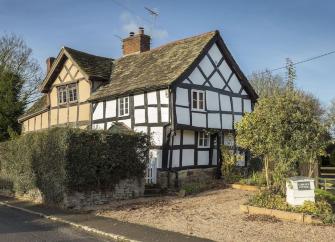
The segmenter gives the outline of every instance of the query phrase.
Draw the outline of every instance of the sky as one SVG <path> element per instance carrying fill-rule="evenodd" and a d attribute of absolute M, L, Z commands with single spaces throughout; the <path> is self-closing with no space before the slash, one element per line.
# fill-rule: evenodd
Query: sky
<path fill-rule="evenodd" d="M 63 45 L 98 55 L 116 58 L 121 56 L 121 38 L 128 36 L 130 31 L 136 32 L 139 26 L 143 26 L 146 32 L 152 36 L 152 47 L 213 30 L 219 30 L 224 40 L 243 72 L 248 76 L 254 71 L 261 71 L 267 68 L 274 69 L 285 65 L 285 58 L 289 58 L 296 62 L 335 50 L 335 1 L 327 0 L 283 0 L 279 1 L 259 0 L 208 0 L 204 1 L 192 0 L 84 0 L 0 0 L 0 35 L 14 33 L 23 38 L 29 47 L 33 48 L 33 54 L 45 71 L 45 58 L 57 55 Z M 316 60 L 297 65 L 297 87 L 316 95 L 325 106 L 335 97 L 335 79 L 332 72 L 335 68 L 335 53 Z M 155 21 L 143 7 L 148 7 L 160 13 Z M 285 70 L 280 70 L 272 73 L 285 76 Z"/>

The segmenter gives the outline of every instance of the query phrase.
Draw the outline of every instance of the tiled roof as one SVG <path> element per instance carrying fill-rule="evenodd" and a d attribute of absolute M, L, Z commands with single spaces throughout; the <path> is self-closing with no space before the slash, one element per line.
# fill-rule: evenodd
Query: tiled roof
<path fill-rule="evenodd" d="M 105 57 L 98 56 L 90 54 L 80 51 L 67 47 L 63 47 L 68 53 L 72 58 L 87 75 L 91 77 L 101 78 L 102 79 L 109 80 L 111 72 L 113 59 Z"/>
<path fill-rule="evenodd" d="M 143 53 L 126 56 L 116 60 L 113 63 L 111 78 L 110 83 L 103 86 L 94 93 L 92 95 L 90 100 L 94 100 L 114 96 L 125 95 L 132 92 L 143 90 L 150 90 L 168 86 L 184 73 L 202 52 L 209 42 L 210 42 L 218 32 L 214 31 L 189 38 L 173 42 Z"/>
<path fill-rule="evenodd" d="M 47 95 L 44 95 L 38 99 L 19 119 L 20 120 L 25 119 L 34 114 L 36 114 L 48 108 L 48 104 Z"/>

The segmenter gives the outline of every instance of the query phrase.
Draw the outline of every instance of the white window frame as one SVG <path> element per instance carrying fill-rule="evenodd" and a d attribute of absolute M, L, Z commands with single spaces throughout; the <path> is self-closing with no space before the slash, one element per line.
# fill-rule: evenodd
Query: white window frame
<path fill-rule="evenodd" d="M 78 88 L 77 83 L 71 83 L 73 84 L 62 85 L 57 87 L 58 105 L 64 105 L 70 103 L 74 103 L 78 102 Z M 73 100 L 70 100 L 70 90 L 74 92 L 72 92 L 73 98 Z M 65 96 L 65 101 L 64 99 Z"/>
<path fill-rule="evenodd" d="M 206 106 L 205 99 L 206 101 L 205 95 L 205 91 L 192 89 L 191 92 L 191 100 L 192 110 L 197 111 L 205 111 L 205 104 Z M 200 95 L 198 94 L 202 94 L 203 97 L 202 104 L 203 107 L 202 108 L 198 108 L 200 107 L 200 102 L 201 100 L 199 98 Z M 194 93 L 197 93 L 196 104 L 196 108 L 194 105 L 194 101 L 193 97 Z"/>
<path fill-rule="evenodd" d="M 203 132 L 205 131 L 201 131 L 199 132 L 198 133 L 198 147 L 201 148 L 210 148 L 210 137 L 209 133 Z M 207 145 L 205 145 L 205 140 L 207 140 Z"/>
<path fill-rule="evenodd" d="M 60 86 L 57 88 L 58 104 L 60 105 L 67 104 L 68 100 L 67 90 L 67 86 L 65 84 L 64 86 Z M 64 102 L 64 95 L 65 97 L 66 100 Z"/>
<path fill-rule="evenodd" d="M 129 114 L 129 96 L 125 97 L 123 97 L 118 99 L 119 107 L 119 117 L 128 116 Z M 121 109 L 121 99 L 123 103 L 123 107 Z M 127 99 L 127 103 L 126 101 Z M 125 105 L 126 104 L 128 105 Z"/>
<path fill-rule="evenodd" d="M 74 84 L 70 84 L 67 86 L 68 92 L 67 91 L 68 95 L 68 102 L 71 103 L 76 103 L 78 100 L 78 87 L 76 83 Z M 72 92 L 73 98 L 73 100 L 71 100 L 70 92 Z"/>

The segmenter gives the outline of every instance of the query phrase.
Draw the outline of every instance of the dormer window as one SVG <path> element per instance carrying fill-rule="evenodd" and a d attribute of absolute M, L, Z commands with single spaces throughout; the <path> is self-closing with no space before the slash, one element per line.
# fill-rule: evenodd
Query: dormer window
<path fill-rule="evenodd" d="M 119 99 L 119 114 L 120 118 L 121 116 L 125 116 L 129 115 L 129 97 L 124 97 Z"/>
<path fill-rule="evenodd" d="M 58 87 L 58 102 L 60 105 L 69 103 L 73 103 L 77 102 L 78 98 L 77 91 L 77 84 L 67 84 L 69 85 L 65 85 Z"/>

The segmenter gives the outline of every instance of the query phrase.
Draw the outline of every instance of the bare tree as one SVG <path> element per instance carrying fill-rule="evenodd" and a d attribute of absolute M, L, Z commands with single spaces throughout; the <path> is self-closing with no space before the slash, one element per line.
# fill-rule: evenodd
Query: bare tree
<path fill-rule="evenodd" d="M 282 78 L 278 75 L 272 75 L 271 71 L 267 69 L 264 71 L 258 71 L 254 72 L 250 75 L 249 79 L 253 87 L 260 97 L 264 97 L 271 96 L 280 91 L 285 87 L 285 84 Z"/>
<path fill-rule="evenodd" d="M 39 95 L 38 88 L 37 88 L 42 78 L 42 72 L 40 66 L 37 61 L 33 58 L 32 53 L 32 49 L 27 46 L 24 40 L 20 37 L 14 34 L 6 34 L 0 37 L 0 67 L 1 67 L 13 73 L 19 77 L 22 82 L 22 91 L 20 94 L 20 99 L 28 104 L 35 101 Z"/>

